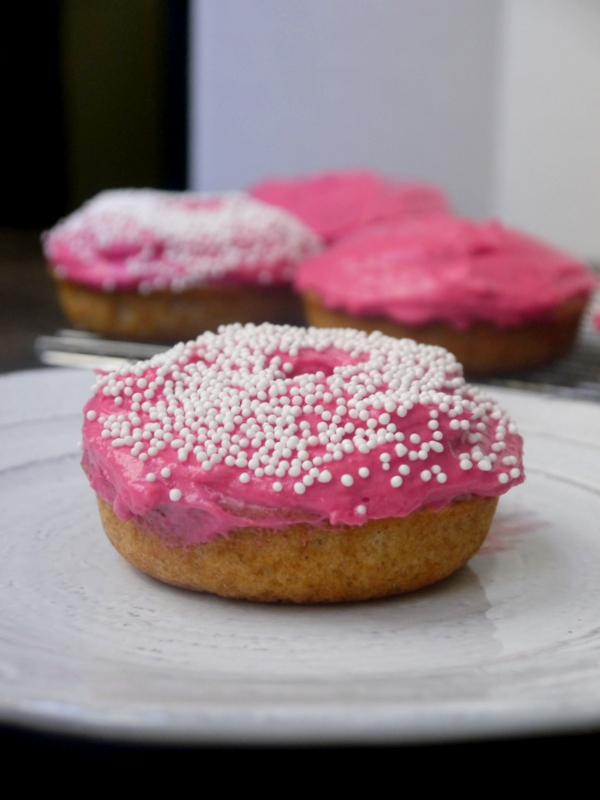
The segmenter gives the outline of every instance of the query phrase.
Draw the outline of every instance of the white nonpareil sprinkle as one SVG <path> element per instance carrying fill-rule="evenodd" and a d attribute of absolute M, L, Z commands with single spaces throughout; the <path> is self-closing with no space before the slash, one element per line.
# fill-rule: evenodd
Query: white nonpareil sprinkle
<path fill-rule="evenodd" d="M 234 324 L 180 345 L 145 362 L 126 366 L 96 379 L 97 406 L 86 413 L 86 423 L 115 449 L 115 458 L 129 453 L 147 466 L 146 480 L 171 479 L 170 498 L 181 499 L 176 476 L 191 463 L 210 482 L 229 473 L 238 484 L 269 485 L 274 492 L 301 495 L 353 486 L 357 478 L 379 480 L 390 470 L 389 485 L 403 492 L 433 480 L 461 492 L 459 473 L 447 466 L 458 463 L 462 471 L 478 466 L 477 480 L 505 484 L 521 478 L 510 419 L 482 389 L 466 385 L 454 357 L 440 348 L 347 329 L 304 329 L 287 326 Z M 507 447 L 509 455 L 496 455 Z"/>
<path fill-rule="evenodd" d="M 169 495 L 170 499 L 175 502 L 180 500 L 182 496 L 182 492 L 178 489 L 174 488 L 170 490 Z"/>

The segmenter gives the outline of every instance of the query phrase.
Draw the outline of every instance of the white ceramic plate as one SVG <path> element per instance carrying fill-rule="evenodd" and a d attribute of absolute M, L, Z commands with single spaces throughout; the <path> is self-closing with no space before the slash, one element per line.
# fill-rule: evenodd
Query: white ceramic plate
<path fill-rule="evenodd" d="M 13 374 L 0 380 L 0 720 L 53 730 L 140 741 L 281 743 L 454 741 L 466 738 L 600 728 L 600 405 L 494 390 L 516 419 L 526 439 L 527 482 L 502 498 L 494 528 L 482 552 L 456 575 L 433 588 L 397 599 L 333 607 L 289 607 L 256 605 L 189 593 L 162 585 L 136 572 L 114 552 L 101 530 L 93 496 L 80 469 L 77 445 L 81 409 L 92 380 L 90 373 L 60 370 Z"/>

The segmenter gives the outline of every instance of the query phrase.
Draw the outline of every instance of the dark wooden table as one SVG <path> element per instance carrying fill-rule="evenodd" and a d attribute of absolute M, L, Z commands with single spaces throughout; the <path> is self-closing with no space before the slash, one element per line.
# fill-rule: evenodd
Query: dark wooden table
<path fill-rule="evenodd" d="M 53 284 L 46 270 L 40 242 L 40 230 L 14 230 L 0 229 L 0 372 L 35 368 L 39 366 L 33 348 L 35 338 L 41 334 L 49 334 L 66 324 L 57 304 Z"/>

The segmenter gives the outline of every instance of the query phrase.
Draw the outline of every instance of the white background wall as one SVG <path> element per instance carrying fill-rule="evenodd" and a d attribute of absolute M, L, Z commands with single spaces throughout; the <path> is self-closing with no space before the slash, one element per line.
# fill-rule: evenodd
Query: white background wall
<path fill-rule="evenodd" d="M 597 0 L 192 0 L 191 188 L 204 190 L 238 188 L 271 174 L 294 174 L 333 167 L 370 166 L 394 175 L 419 177 L 443 185 L 460 213 L 480 217 L 492 214 L 585 256 L 600 259 L 600 4 Z"/>
<path fill-rule="evenodd" d="M 582 255 L 600 260 L 600 2 L 596 0 L 507 0 L 506 5 L 499 107 L 493 207 L 501 218 Z"/>

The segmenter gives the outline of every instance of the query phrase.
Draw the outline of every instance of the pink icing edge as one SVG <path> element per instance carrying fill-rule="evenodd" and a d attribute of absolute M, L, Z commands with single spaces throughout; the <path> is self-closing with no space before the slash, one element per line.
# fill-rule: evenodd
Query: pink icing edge
<path fill-rule="evenodd" d="M 587 299 L 599 280 L 583 262 L 524 234 L 506 228 L 494 220 L 478 223 L 442 215 L 430 216 L 401 224 L 372 226 L 305 261 L 296 274 L 294 285 L 299 292 L 314 291 L 327 308 L 344 310 L 356 316 L 384 316 L 404 324 L 417 326 L 433 322 L 447 322 L 459 329 L 468 328 L 474 321 L 488 321 L 500 327 L 510 327 L 536 320 L 551 319 L 557 307 L 572 299 Z"/>
<path fill-rule="evenodd" d="M 366 170 L 340 170 L 293 178 L 273 178 L 252 185 L 247 191 L 254 197 L 294 214 L 328 243 L 332 243 L 371 224 L 407 219 L 429 213 L 450 213 L 448 202 L 442 190 L 436 186 L 414 181 L 402 181 L 383 177 L 375 172 Z"/>
<path fill-rule="evenodd" d="M 152 459 L 151 469 L 157 479 L 150 483 L 146 479 L 150 464 L 132 457 L 124 448 L 112 446 L 109 440 L 101 437 L 97 419 L 103 414 L 123 412 L 122 406 L 115 406 L 112 398 L 97 392 L 85 406 L 83 436 L 84 453 L 82 464 L 93 489 L 111 505 L 119 519 L 131 519 L 160 532 L 167 541 L 195 544 L 209 541 L 234 529 L 252 526 L 283 528 L 294 522 L 358 525 L 370 519 L 405 516 L 422 507 L 440 508 L 461 497 L 478 496 L 496 497 L 523 480 L 522 438 L 510 428 L 506 437 L 507 448 L 501 455 L 513 457 L 513 474 L 508 478 L 509 467 L 502 467 L 508 476 L 505 483 L 499 483 L 499 469 L 495 465 L 485 472 L 475 467 L 465 472 L 460 466 L 459 453 L 466 449 L 464 432 L 450 429 L 450 418 L 442 419 L 438 428 L 444 435 L 445 451 L 434 458 L 448 479 L 440 484 L 434 478 L 424 482 L 420 476 L 422 463 L 396 457 L 395 442 L 366 456 L 355 451 L 340 462 L 327 464 L 332 476 L 330 483 L 313 485 L 304 495 L 296 495 L 292 488 L 296 478 L 286 475 L 281 481 L 284 488 L 277 495 L 273 490 L 274 478 L 252 478 L 247 484 L 240 483 L 240 470 L 221 463 L 207 473 L 196 461 L 180 463 L 173 449 L 168 447 Z M 417 433 L 424 440 L 433 433 L 430 428 L 432 405 L 417 405 L 403 417 L 407 446 L 409 433 Z M 390 477 L 398 473 L 382 470 L 380 455 L 388 454 L 395 470 L 401 460 L 414 467 L 404 479 L 403 492 L 390 488 Z M 485 445 L 489 445 L 499 423 L 487 425 Z M 367 480 L 357 477 L 360 466 L 368 466 L 371 472 Z M 181 490 L 182 498 L 177 504 L 170 500 L 172 488 Z M 352 486 L 343 486 L 341 479 L 346 473 L 355 476 Z M 142 374 L 150 382 L 156 369 L 150 368 Z M 167 466 L 172 474 L 164 479 L 159 472 Z M 356 508 L 365 503 L 369 513 L 359 514 Z M 300 357 L 307 358 L 312 353 L 304 352 Z M 96 420 L 87 419 L 91 411 Z M 475 396 L 466 392 L 466 398 Z"/>
<path fill-rule="evenodd" d="M 208 286 L 280 285 L 289 284 L 298 263 L 321 248 L 320 240 L 298 220 L 282 210 L 275 209 L 243 193 L 204 195 L 146 190 L 117 190 L 98 195 L 73 214 L 58 223 L 42 237 L 44 254 L 55 277 L 102 291 L 138 291 L 145 292 L 165 289 L 178 291 Z M 250 204 L 278 230 L 280 257 L 271 257 L 266 222 L 255 233 L 255 240 L 248 237 L 248 228 L 240 228 L 237 241 L 228 241 L 225 246 L 218 238 L 205 244 L 214 258 L 221 252 L 225 260 L 230 259 L 234 244 L 241 251 L 236 260 L 216 275 L 204 272 L 199 265 L 204 253 L 182 252 L 181 257 L 166 255 L 165 237 L 161 233 L 136 219 L 136 197 L 144 195 L 155 197 L 157 204 L 165 200 L 173 210 L 179 205 L 182 212 L 196 214 L 199 224 L 203 214 L 210 213 L 234 201 Z M 95 249 L 91 241 L 101 230 L 100 218 L 96 210 L 97 201 L 111 195 L 127 194 L 132 195 L 130 221 L 140 229 L 124 248 L 118 241 Z M 257 260 L 254 249 L 255 242 L 262 242 L 266 254 Z M 200 224 L 196 245 L 203 247 Z M 188 250 L 195 244 L 192 240 L 184 243 Z M 124 212 L 122 221 L 127 222 L 129 212 Z M 149 255 L 137 256 L 144 248 Z"/>

